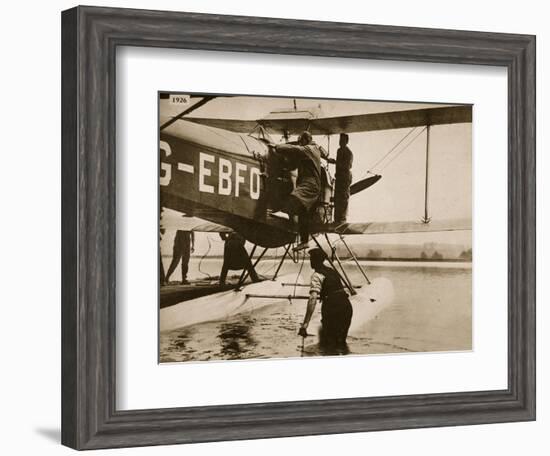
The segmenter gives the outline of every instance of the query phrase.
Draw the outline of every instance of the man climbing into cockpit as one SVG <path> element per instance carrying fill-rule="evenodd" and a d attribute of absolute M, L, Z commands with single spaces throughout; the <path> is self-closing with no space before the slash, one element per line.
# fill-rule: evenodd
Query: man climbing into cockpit
<path fill-rule="evenodd" d="M 308 131 L 304 131 L 299 137 L 297 144 L 283 144 L 274 146 L 275 153 L 281 155 L 287 162 L 289 169 L 297 169 L 297 175 L 296 184 L 283 207 L 282 211 L 287 213 L 297 224 L 300 237 L 300 242 L 296 249 L 307 248 L 309 237 L 310 220 L 321 197 L 321 148 L 312 140 L 312 136 Z"/>

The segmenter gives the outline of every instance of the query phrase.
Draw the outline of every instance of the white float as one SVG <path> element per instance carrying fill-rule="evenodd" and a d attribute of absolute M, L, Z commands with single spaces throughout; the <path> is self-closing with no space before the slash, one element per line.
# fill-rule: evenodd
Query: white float
<path fill-rule="evenodd" d="M 306 278 L 292 274 L 279 277 L 275 280 L 268 280 L 243 286 L 239 291 L 231 290 L 182 302 L 172 306 L 161 309 L 159 317 L 159 327 L 161 332 L 169 331 L 204 322 L 223 320 L 239 314 L 253 311 L 286 300 L 292 301 L 296 311 L 305 311 L 307 300 L 303 298 L 308 295 L 308 287 L 287 285 L 289 284 L 309 282 Z M 349 297 L 353 308 L 353 316 L 349 334 L 354 335 L 367 323 L 378 315 L 381 310 L 393 301 L 394 293 L 393 286 L 390 280 L 385 278 L 377 278 L 357 289 L 357 294 Z M 317 334 L 319 325 L 312 322 L 308 331 Z M 316 312 L 320 312 L 320 305 L 317 305 Z"/>

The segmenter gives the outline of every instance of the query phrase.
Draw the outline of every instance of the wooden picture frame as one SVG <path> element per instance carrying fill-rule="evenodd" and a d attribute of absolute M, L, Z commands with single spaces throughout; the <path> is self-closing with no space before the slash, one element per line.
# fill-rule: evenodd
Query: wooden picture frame
<path fill-rule="evenodd" d="M 78 7 L 62 12 L 62 443 L 76 449 L 89 449 L 246 439 L 534 420 L 535 414 L 535 36 L 321 22 L 92 7 Z M 271 53 L 280 54 L 500 66 L 508 69 L 508 389 L 453 393 L 178 408 L 117 411 L 115 404 L 115 295 L 116 234 L 115 215 L 115 53 L 117 46 L 131 46 Z"/>

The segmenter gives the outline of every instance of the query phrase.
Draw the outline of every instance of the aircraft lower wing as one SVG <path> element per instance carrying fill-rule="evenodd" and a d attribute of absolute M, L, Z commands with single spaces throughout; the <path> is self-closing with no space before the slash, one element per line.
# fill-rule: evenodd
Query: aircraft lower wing
<path fill-rule="evenodd" d="M 169 216 L 165 217 L 161 217 L 160 228 L 163 229 L 169 229 L 187 231 L 206 232 L 229 233 L 233 231 L 232 229 L 222 225 L 206 221 L 197 217 L 177 216 Z"/>
<path fill-rule="evenodd" d="M 404 233 L 430 232 L 451 231 L 458 231 L 471 230 L 472 226 L 471 219 L 449 219 L 447 220 L 434 220 L 427 223 L 420 221 L 375 222 L 365 223 L 345 223 L 336 227 L 334 231 L 339 234 L 343 234 L 347 235 L 354 234 L 381 234 Z"/>

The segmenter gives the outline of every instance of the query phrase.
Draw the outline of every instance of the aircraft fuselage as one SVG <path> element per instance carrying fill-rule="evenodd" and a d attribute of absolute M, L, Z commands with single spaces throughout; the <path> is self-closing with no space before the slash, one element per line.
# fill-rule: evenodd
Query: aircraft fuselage
<path fill-rule="evenodd" d="M 159 178 L 161 205 L 217 223 L 223 224 L 240 232 L 250 241 L 262 246 L 276 247 L 292 241 L 296 235 L 288 221 L 267 216 L 269 178 L 267 174 L 267 164 L 269 152 L 267 144 L 259 139 L 244 135 L 182 121 L 175 124 L 160 132 L 160 174 Z"/>

